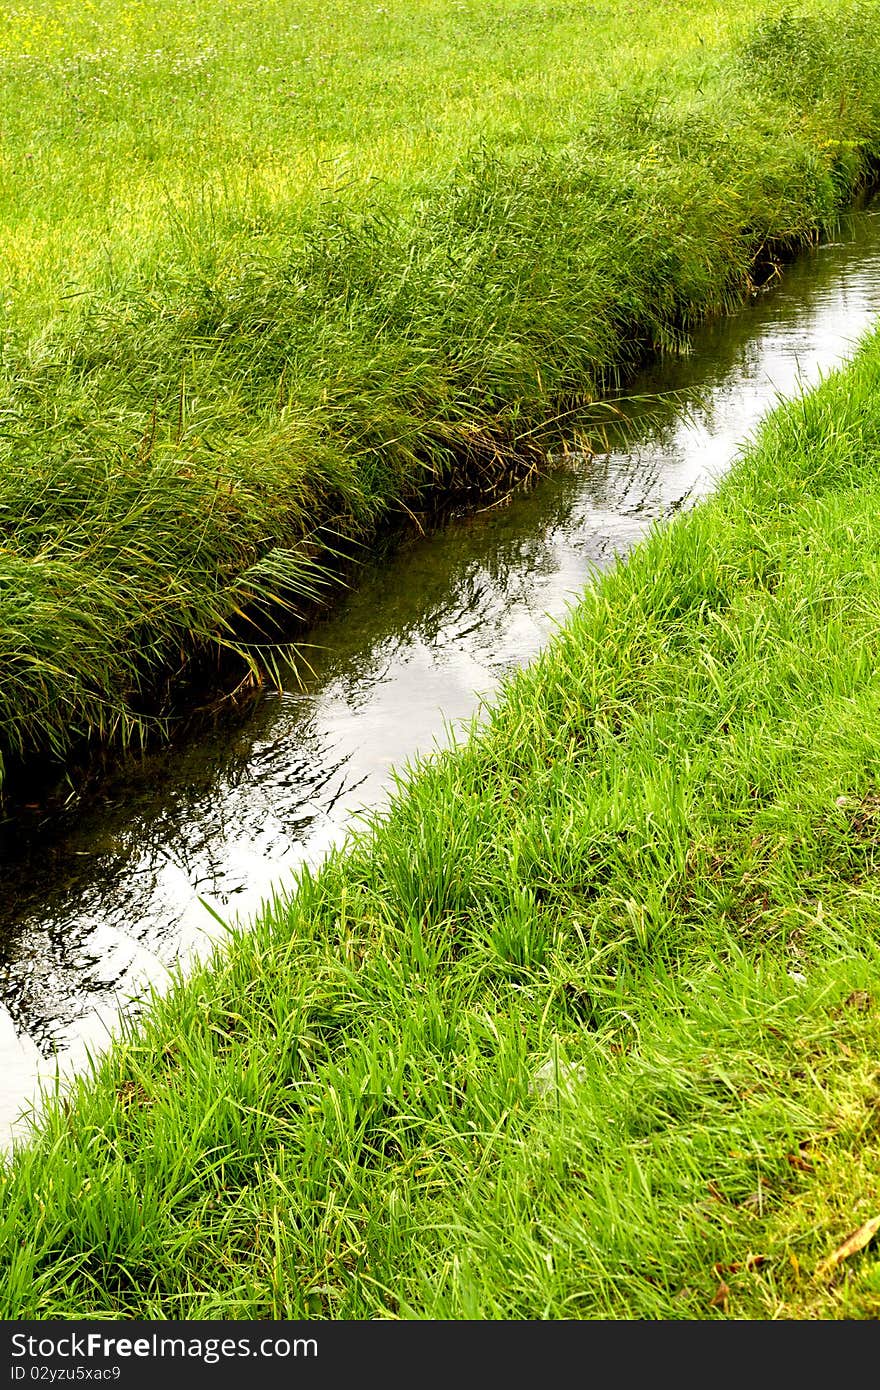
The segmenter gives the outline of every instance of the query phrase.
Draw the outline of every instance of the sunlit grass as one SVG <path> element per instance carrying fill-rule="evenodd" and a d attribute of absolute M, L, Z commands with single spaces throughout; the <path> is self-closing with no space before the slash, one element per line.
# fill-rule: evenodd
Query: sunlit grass
<path fill-rule="evenodd" d="M 293 8 L 268 0 L 239 5 L 202 0 L 192 5 L 103 3 L 76 6 L 54 3 L 7 5 L 0 14 L 1 107 L 4 132 L 0 218 L 14 236 L 3 274 L 10 286 L 54 304 L 68 281 L 85 284 L 107 274 L 111 256 L 122 270 L 167 225 L 172 209 L 207 196 L 230 203 L 239 214 L 334 196 L 386 195 L 388 185 L 431 182 L 477 142 L 523 145 L 563 142 L 582 128 L 585 99 L 675 66 L 705 70 L 733 27 L 742 24 L 757 7 L 693 2 L 658 6 L 572 4 L 537 6 L 524 0 L 409 0 L 387 7 L 356 0 L 330 7 L 307 0 Z"/>

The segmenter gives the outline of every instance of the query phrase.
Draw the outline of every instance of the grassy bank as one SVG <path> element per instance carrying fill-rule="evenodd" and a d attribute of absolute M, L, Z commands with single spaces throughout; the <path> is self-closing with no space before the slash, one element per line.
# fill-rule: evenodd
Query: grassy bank
<path fill-rule="evenodd" d="M 351 1 L 342 17 L 303 3 L 296 22 L 272 4 L 177 6 L 105 3 L 20 5 L 7 10 L 0 45 L 4 138 L 0 220 L 9 252 L 0 275 L 5 318 L 0 369 L 0 771 L 42 753 L 61 758 L 86 738 L 123 741 L 164 725 L 175 679 L 223 648 L 258 667 L 258 644 L 280 616 L 322 588 L 321 549 L 330 535 L 369 536 L 389 512 L 441 487 L 489 484 L 512 465 L 513 451 L 538 446 L 547 416 L 581 406 L 638 356 L 678 344 L 690 324 L 746 295 L 767 245 L 792 246 L 812 236 L 867 177 L 880 149 L 880 14 L 875 3 L 819 5 L 762 21 L 752 4 L 644 6 L 413 1 L 385 9 Z"/>
<path fill-rule="evenodd" d="M 658 532 L 594 587 L 536 666 L 514 677 L 487 724 L 468 744 L 418 768 L 386 817 L 157 1006 L 147 1025 L 119 1046 L 3 1178 L 2 1235 L 9 1262 L 0 1305 L 3 1316 L 508 1318 L 875 1317 L 880 1311 L 877 1247 L 822 1267 L 849 1233 L 877 1214 L 880 1014 L 877 858 L 880 841 L 880 334 L 846 370 L 776 414 L 712 500 Z"/>

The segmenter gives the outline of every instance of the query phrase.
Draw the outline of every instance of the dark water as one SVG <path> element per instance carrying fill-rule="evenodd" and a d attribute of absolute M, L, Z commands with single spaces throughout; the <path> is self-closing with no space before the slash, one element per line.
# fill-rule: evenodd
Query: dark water
<path fill-rule="evenodd" d="M 253 911 L 272 886 L 305 861 L 315 862 L 341 837 L 355 812 L 383 802 L 395 767 L 449 739 L 450 727 L 474 714 L 506 673 L 535 655 L 594 572 L 625 551 L 654 523 L 709 491 L 778 394 L 792 394 L 841 361 L 880 312 L 880 216 L 876 207 L 849 217 L 835 240 L 798 259 L 774 290 L 743 311 L 696 334 L 690 357 L 664 360 L 629 386 L 630 396 L 698 392 L 701 402 L 682 411 L 681 401 L 621 406 L 631 418 L 597 457 L 574 453 L 531 492 L 403 545 L 395 554 L 365 566 L 355 591 L 309 635 L 308 662 L 283 693 L 265 693 L 244 716 L 232 714 L 199 738 L 126 765 L 86 806 L 3 828 L 0 852 L 0 1142 L 5 1142 L 16 1117 L 56 1071 L 74 1071 L 105 1043 L 120 1007 L 209 943 L 219 929 L 203 903 L 209 903 L 227 920 Z"/>

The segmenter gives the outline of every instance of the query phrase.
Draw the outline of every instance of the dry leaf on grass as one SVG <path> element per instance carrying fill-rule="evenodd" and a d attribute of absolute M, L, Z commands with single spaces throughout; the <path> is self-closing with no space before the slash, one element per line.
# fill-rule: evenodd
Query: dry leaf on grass
<path fill-rule="evenodd" d="M 822 1277 L 836 1268 L 838 1264 L 864 1249 L 880 1230 L 880 1215 L 872 1218 L 850 1234 L 834 1252 L 819 1263 L 816 1270 L 817 1277 Z"/>
<path fill-rule="evenodd" d="M 802 1154 L 788 1153 L 785 1158 L 791 1167 L 806 1173 L 811 1173 L 815 1172 L 814 1165 Z"/>
<path fill-rule="evenodd" d="M 719 1307 L 723 1313 L 727 1311 L 730 1290 L 726 1282 L 721 1281 L 714 1296 L 710 1302 L 710 1307 Z"/>

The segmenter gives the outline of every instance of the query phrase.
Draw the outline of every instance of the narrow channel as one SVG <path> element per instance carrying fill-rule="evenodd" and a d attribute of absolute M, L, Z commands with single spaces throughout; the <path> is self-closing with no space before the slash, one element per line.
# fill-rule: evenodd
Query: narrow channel
<path fill-rule="evenodd" d="M 267 691 L 242 714 L 230 711 L 197 737 L 126 763 L 88 800 L 68 811 L 34 812 L 0 826 L 0 1147 L 24 1128 L 20 1117 L 54 1075 L 80 1071 L 109 1038 L 120 1011 L 222 932 L 208 906 L 227 921 L 252 914 L 277 883 L 289 883 L 296 866 L 319 861 L 363 810 L 380 806 L 406 762 L 443 744 L 514 669 L 535 656 L 595 572 L 615 562 L 655 523 L 711 491 L 776 397 L 794 394 L 842 361 L 880 313 L 880 205 L 847 216 L 834 238 L 796 259 L 773 289 L 736 314 L 698 330 L 688 356 L 663 359 L 630 383 L 618 423 L 597 455 L 573 450 L 532 489 L 365 562 L 356 586 L 308 636 L 308 666 L 291 673 L 282 693 Z"/>

